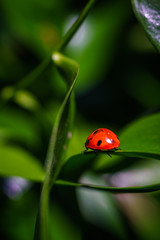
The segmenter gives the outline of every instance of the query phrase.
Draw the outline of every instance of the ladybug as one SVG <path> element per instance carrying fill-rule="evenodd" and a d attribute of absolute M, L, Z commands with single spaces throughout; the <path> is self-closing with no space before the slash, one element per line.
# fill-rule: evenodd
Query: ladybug
<path fill-rule="evenodd" d="M 119 147 L 120 146 L 120 142 L 118 138 L 115 133 L 114 134 L 111 130 L 104 128 L 100 128 L 94 131 L 94 132 L 90 134 L 85 143 L 85 146 L 87 150 L 90 149 L 97 151 L 106 150 L 113 150 Z"/>

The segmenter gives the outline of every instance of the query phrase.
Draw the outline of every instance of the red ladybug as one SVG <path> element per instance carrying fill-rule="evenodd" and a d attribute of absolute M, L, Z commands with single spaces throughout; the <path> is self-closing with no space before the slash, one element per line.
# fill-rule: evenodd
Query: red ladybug
<path fill-rule="evenodd" d="M 88 149 L 99 150 L 109 150 L 118 148 L 120 146 L 120 142 L 116 135 L 111 130 L 104 128 L 100 128 L 94 131 L 94 132 L 90 134 L 86 141 L 85 146 L 88 151 Z"/>

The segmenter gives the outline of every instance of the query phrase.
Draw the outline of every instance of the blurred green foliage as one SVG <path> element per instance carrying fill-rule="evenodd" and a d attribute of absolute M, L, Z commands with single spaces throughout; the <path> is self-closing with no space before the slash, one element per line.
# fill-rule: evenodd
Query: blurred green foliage
<path fill-rule="evenodd" d="M 66 55 L 76 60 L 80 67 L 79 76 L 74 90 L 76 110 L 74 126 L 67 138 L 71 139 L 60 175 L 61 179 L 98 185 L 118 186 L 128 186 L 132 175 L 133 186 L 141 163 L 141 174 L 144 168 L 145 172 L 140 179 L 139 185 L 149 184 L 148 179 L 159 181 L 158 174 L 154 177 L 155 163 L 159 157 L 159 124 L 160 88 L 159 55 L 146 36 L 145 30 L 158 50 L 160 45 L 156 38 L 159 33 L 159 17 L 157 17 L 156 28 L 148 16 L 144 19 L 141 7 L 148 7 L 148 0 L 133 1 L 134 11 L 142 25 L 137 21 L 130 2 L 124 0 L 97 1 L 89 15 L 64 51 Z M 34 226 L 38 209 L 40 187 L 38 183 L 34 183 L 23 194 L 23 187 L 16 185 L 13 177 L 10 186 L 6 185 L 7 179 L 3 176 L 20 176 L 31 180 L 42 181 L 44 174 L 43 165 L 48 146 L 53 123 L 66 93 L 66 86 L 54 65 L 50 64 L 37 78 L 32 77 L 25 87 L 14 93 L 14 87 L 18 85 L 26 75 L 33 71 L 42 61 L 50 56 L 64 34 L 78 16 L 86 3 L 86 1 L 28 0 L 1 0 L 0 5 L 0 80 L 0 172 L 2 176 L 0 183 L 0 210 L 1 214 L 0 225 L 1 238 L 5 240 L 30 240 L 34 234 Z M 51 239 L 57 240 L 74 239 L 88 240 L 93 239 L 131 239 L 158 240 L 160 235 L 159 222 L 160 197 L 159 192 L 152 194 L 125 194 L 113 195 L 92 190 L 71 188 L 66 186 L 55 186 L 51 195 L 50 226 Z M 84 144 L 89 134 L 98 127 L 110 128 L 120 136 L 122 152 L 118 152 L 110 158 L 106 155 L 82 154 L 85 149 Z M 160 13 L 160 3 L 156 0 L 150 6 L 150 11 L 154 9 L 155 17 Z M 125 151 L 140 151 L 141 155 L 131 154 L 132 158 L 124 155 Z M 19 197 L 16 193 L 17 189 L 21 189 L 22 193 Z M 157 172 L 160 167 L 158 162 L 156 166 Z M 147 158 L 152 160 L 149 165 Z"/>

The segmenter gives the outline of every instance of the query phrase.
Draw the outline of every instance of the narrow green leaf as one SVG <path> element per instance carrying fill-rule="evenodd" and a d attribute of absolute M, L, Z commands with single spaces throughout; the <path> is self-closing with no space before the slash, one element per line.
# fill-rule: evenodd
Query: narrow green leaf
<path fill-rule="evenodd" d="M 64 160 L 63 155 L 67 146 L 66 146 L 72 134 L 71 129 L 72 122 L 73 116 L 73 105 L 74 103 L 72 97 L 71 99 L 71 94 L 74 86 L 76 82 L 79 70 L 79 67 L 77 63 L 68 59 L 61 54 L 55 51 L 52 56 L 54 63 L 60 71 L 65 79 L 68 84 L 69 82 L 69 89 L 67 94 L 62 104 L 55 121 L 48 150 L 46 161 L 46 176 L 42 188 L 41 196 L 40 201 L 39 215 L 37 219 L 37 226 L 35 232 L 34 239 L 48 240 L 48 227 L 49 195 L 51 187 L 55 182 L 58 175 L 61 169 L 61 166 Z M 79 27 L 87 15 L 93 4 L 95 0 L 90 0 L 85 7 L 79 17 L 64 37 L 58 46 L 56 51 L 61 51 L 65 47 Z"/>
<path fill-rule="evenodd" d="M 68 181 L 58 180 L 56 182 L 57 185 L 66 186 L 77 187 L 81 187 L 96 190 L 105 191 L 113 193 L 139 193 L 152 192 L 160 190 L 160 183 L 156 184 L 143 186 L 133 187 L 108 187 L 95 185 L 82 183 L 76 183 Z"/>
<path fill-rule="evenodd" d="M 0 148 L 0 175 L 3 176 L 19 176 L 30 180 L 37 181 L 43 181 L 45 173 L 41 165 L 36 158 L 24 150 L 21 149 L 14 146 L 1 145 Z"/>
<path fill-rule="evenodd" d="M 77 76 L 78 72 L 78 68 L 79 68 L 77 63 L 73 60 L 65 56 L 58 52 L 54 52 L 52 56 L 52 59 L 61 75 L 63 78 L 63 79 L 69 87 L 73 84 L 74 81 Z"/>
<path fill-rule="evenodd" d="M 134 12 L 138 19 L 141 23 L 144 29 L 152 42 L 156 48 L 160 51 L 160 1 L 158 0 L 151 0 L 153 1 L 147 0 L 132 0 Z"/>
<path fill-rule="evenodd" d="M 74 101 L 71 95 L 74 86 L 76 82 L 79 70 L 79 67 L 77 63 L 57 52 L 53 54 L 52 58 L 55 64 L 60 71 L 63 77 L 65 76 L 65 79 L 68 85 L 69 85 L 69 89 L 67 94 L 62 104 L 55 121 L 51 137 L 50 145 L 48 151 L 46 166 L 48 173 L 49 173 L 50 181 L 54 181 L 56 178 L 58 174 L 61 167 L 61 161 L 64 160 L 64 155 L 66 152 L 67 147 L 70 137 L 71 139 L 72 134 L 71 129 L 73 121 L 74 109 Z"/>
<path fill-rule="evenodd" d="M 72 134 L 71 129 L 72 124 L 73 120 L 74 110 L 74 103 L 73 99 L 71 95 L 73 88 L 76 82 L 79 70 L 78 64 L 72 60 L 69 59 L 57 52 L 52 55 L 54 63 L 60 71 L 63 77 L 65 76 L 65 80 L 69 85 L 69 89 L 57 115 L 52 132 L 46 159 L 46 173 L 44 182 L 42 187 L 41 198 L 40 203 L 39 216 L 37 224 L 37 228 L 35 232 L 35 239 L 39 239 L 44 240 L 48 239 L 48 212 L 49 196 L 50 190 L 53 184 L 54 184 L 59 173 L 64 160 L 64 156 L 66 151 L 69 140 Z"/>

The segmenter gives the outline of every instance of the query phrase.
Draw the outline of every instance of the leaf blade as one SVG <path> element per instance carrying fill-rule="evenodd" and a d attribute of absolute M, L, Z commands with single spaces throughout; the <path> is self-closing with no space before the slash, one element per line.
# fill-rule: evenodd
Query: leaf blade
<path fill-rule="evenodd" d="M 156 113 L 151 115 L 142 117 L 129 124 L 122 130 L 120 136 L 119 134 L 119 138 L 121 143 L 120 148 L 122 149 L 110 153 L 115 156 L 111 159 L 107 159 L 106 162 L 104 158 L 103 161 L 99 163 L 100 162 L 95 162 L 94 170 L 100 172 L 107 172 L 111 168 L 112 170 L 112 166 L 115 170 L 120 166 L 127 165 L 127 166 L 133 164 L 136 160 L 137 162 L 137 158 L 147 159 L 160 160 L 160 149 L 159 145 L 160 139 L 160 113 Z M 101 155 L 106 154 L 104 150 L 103 152 L 100 152 Z M 116 156 L 120 157 L 124 157 L 126 158 L 122 158 L 118 159 Z M 134 159 L 130 159 L 131 156 Z M 129 157 L 128 160 L 126 157 Z"/>
<path fill-rule="evenodd" d="M 156 113 L 151 115 L 140 118 L 133 122 L 132 122 L 121 131 L 119 137 L 121 144 L 120 146 L 121 150 L 111 151 L 110 150 L 110 154 L 114 157 L 110 158 L 106 155 L 106 151 L 102 151 L 95 155 L 94 151 L 89 151 L 85 154 L 91 157 L 96 158 L 93 163 L 93 165 L 90 164 L 90 168 L 92 168 L 95 172 L 99 172 L 104 173 L 108 171 L 115 171 L 120 169 L 125 166 L 129 166 L 134 163 L 137 159 L 136 158 L 160 160 L 160 149 L 159 145 L 160 139 L 160 113 Z M 83 154 L 78 154 L 72 156 L 68 161 L 68 166 L 67 166 L 64 165 L 64 177 L 66 169 L 70 167 L 69 173 L 74 175 L 74 169 L 76 172 L 76 166 L 73 165 L 72 162 L 76 162 L 78 158 L 83 160 Z M 87 163 L 85 165 L 79 166 L 79 170 L 78 174 L 80 175 L 80 169 L 82 174 L 84 172 L 85 168 L 88 169 Z M 127 158 L 125 157 L 132 157 L 132 159 Z M 86 161 L 90 160 L 88 159 L 86 158 Z"/>
<path fill-rule="evenodd" d="M 152 1 L 146 0 L 132 0 L 133 9 L 135 13 L 136 16 L 141 23 L 149 38 L 153 44 L 157 49 L 160 53 L 160 2 L 157 0 Z"/>
<path fill-rule="evenodd" d="M 118 151 L 121 152 L 129 152 L 133 151 L 133 153 L 141 153 L 142 155 L 146 153 L 146 155 L 149 154 L 154 155 L 152 156 L 156 159 L 160 159 L 160 150 L 159 146 L 160 136 L 160 113 L 156 113 L 139 119 L 128 125 L 122 132 L 120 136 L 121 144 L 122 151 Z"/>
<path fill-rule="evenodd" d="M 50 144 L 48 150 L 46 161 L 46 168 L 48 173 L 49 174 L 45 175 L 49 177 L 48 181 L 52 181 L 51 185 L 55 180 L 57 176 L 59 173 L 61 166 L 61 160 L 65 151 L 67 147 L 66 142 L 67 138 L 69 140 L 71 132 L 70 131 L 73 120 L 74 105 L 74 101 L 71 95 L 73 89 L 77 79 L 79 71 L 79 67 L 77 63 L 74 61 L 62 55 L 61 53 L 55 52 L 52 57 L 53 60 L 57 68 L 65 79 L 64 79 L 69 87 L 68 91 L 64 100 L 61 106 L 56 118 L 51 136 Z"/>
<path fill-rule="evenodd" d="M 71 98 L 71 94 L 75 84 L 78 76 L 79 68 L 78 64 L 72 60 L 72 61 L 61 54 L 57 52 L 53 54 L 52 59 L 57 68 L 61 70 L 62 75 L 65 76 L 66 83 L 71 82 L 71 84 L 64 100 L 60 108 L 52 130 L 51 136 L 49 144 L 48 151 L 45 163 L 46 165 L 46 173 L 42 188 L 40 200 L 39 212 L 39 216 L 37 219 L 37 230 L 36 228 L 34 239 L 47 239 L 48 233 L 48 221 L 49 199 L 49 195 L 52 185 L 54 184 L 61 169 L 61 166 L 63 162 L 63 155 L 65 151 L 66 147 L 65 145 L 67 136 L 69 140 L 69 134 L 68 130 L 69 130 L 72 124 L 73 110 L 73 99 Z"/>
<path fill-rule="evenodd" d="M 3 176 L 17 176 L 25 178 L 29 180 L 36 181 L 43 181 L 45 173 L 41 165 L 37 160 L 37 159 L 30 154 L 24 150 L 21 149 L 14 146 L 9 146 L 1 145 L 0 150 L 0 175 Z"/>

